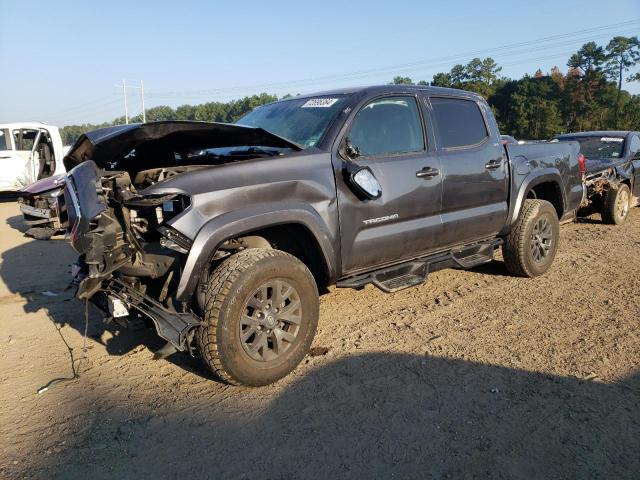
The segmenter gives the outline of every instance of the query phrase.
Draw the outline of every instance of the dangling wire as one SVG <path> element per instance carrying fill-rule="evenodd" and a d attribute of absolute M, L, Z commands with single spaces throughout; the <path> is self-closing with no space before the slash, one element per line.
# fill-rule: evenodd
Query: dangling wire
<path fill-rule="evenodd" d="M 84 309 L 84 315 L 85 323 L 82 350 L 83 354 L 79 359 L 74 359 L 73 351 L 73 347 L 70 346 L 62 334 L 61 330 L 62 326 L 58 324 L 49 316 L 49 317 L 53 322 L 63 342 L 68 349 L 71 360 L 72 376 L 55 378 L 37 390 L 37 394 L 42 394 L 55 385 L 63 382 L 78 379 L 80 376 L 80 366 L 83 360 L 87 359 L 86 352 L 86 345 L 88 330 L 89 319 L 88 300 L 85 300 Z"/>

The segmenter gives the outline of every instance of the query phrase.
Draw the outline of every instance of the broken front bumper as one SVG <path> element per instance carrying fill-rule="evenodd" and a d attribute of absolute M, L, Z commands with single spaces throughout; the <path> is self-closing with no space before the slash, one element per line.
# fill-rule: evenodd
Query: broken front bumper
<path fill-rule="evenodd" d="M 189 332 L 201 324 L 200 319 L 191 312 L 181 313 L 169 310 L 160 303 L 118 279 L 113 278 L 104 284 L 103 290 L 108 298 L 117 299 L 126 307 L 128 311 L 135 310 L 148 318 L 154 323 L 158 335 L 181 351 L 189 349 Z"/>
<path fill-rule="evenodd" d="M 138 277 L 159 278 L 172 268 L 174 257 L 138 249 L 129 238 L 126 221 L 121 219 L 123 211 L 107 203 L 106 190 L 102 185 L 100 173 L 93 162 L 88 161 L 80 164 L 68 174 L 63 197 L 67 214 L 67 229 L 73 248 L 82 256 L 73 270 L 74 282 L 78 287 L 77 298 L 90 300 L 107 313 L 117 316 L 122 316 L 134 311 L 149 318 L 154 324 L 158 335 L 181 351 L 189 349 L 189 333 L 202 322 L 185 305 L 183 313 L 168 309 L 159 301 L 147 295 L 133 284 Z M 109 312 L 109 300 L 113 306 L 115 301 L 127 312 Z M 181 240 L 170 237 L 175 242 Z"/>
<path fill-rule="evenodd" d="M 32 206 L 25 203 L 20 203 L 20 209 L 23 215 L 28 215 L 30 216 L 48 220 L 51 220 L 54 215 L 50 209 L 46 208 L 37 208 Z"/>

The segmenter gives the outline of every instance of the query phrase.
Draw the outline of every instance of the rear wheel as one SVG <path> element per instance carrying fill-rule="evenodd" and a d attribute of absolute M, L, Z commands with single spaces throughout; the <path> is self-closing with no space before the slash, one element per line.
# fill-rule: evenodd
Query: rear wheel
<path fill-rule="evenodd" d="M 207 285 L 204 324 L 195 335 L 197 348 L 205 365 L 218 376 L 229 383 L 256 386 L 270 384 L 290 373 L 299 363 L 308 351 L 316 331 L 319 311 L 319 301 L 317 289 L 313 276 L 300 260 L 282 251 L 258 248 L 244 250 L 225 260 L 212 274 Z"/>
<path fill-rule="evenodd" d="M 533 199 L 527 199 L 524 203 L 518 221 L 509 234 L 505 239 L 502 249 L 506 267 L 512 274 L 525 277 L 533 277 L 544 274 L 551 266 L 556 255 L 559 238 L 559 223 L 556 211 L 552 204 L 548 201 Z"/>
<path fill-rule="evenodd" d="M 625 222 L 628 215 L 631 202 L 631 195 L 629 187 L 625 184 L 620 184 L 617 189 L 610 189 L 607 191 L 601 213 L 604 222 L 610 224 L 620 225 Z"/>

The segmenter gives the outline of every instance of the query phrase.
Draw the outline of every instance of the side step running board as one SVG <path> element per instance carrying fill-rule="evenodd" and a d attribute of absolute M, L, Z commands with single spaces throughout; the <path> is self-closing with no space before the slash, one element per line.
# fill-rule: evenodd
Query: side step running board
<path fill-rule="evenodd" d="M 453 268 L 468 269 L 492 261 L 494 250 L 503 243 L 501 239 L 494 239 L 490 241 L 469 245 L 443 253 L 423 257 L 368 273 L 359 275 L 341 280 L 336 283 L 337 288 L 349 288 L 360 289 L 370 283 L 386 293 L 391 293 L 423 283 L 430 272 L 446 268 Z"/>

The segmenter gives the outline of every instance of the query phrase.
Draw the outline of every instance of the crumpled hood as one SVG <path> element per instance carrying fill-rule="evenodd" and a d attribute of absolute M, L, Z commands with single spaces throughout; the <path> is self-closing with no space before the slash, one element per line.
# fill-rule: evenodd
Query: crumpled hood
<path fill-rule="evenodd" d="M 46 192 L 56 189 L 60 188 L 64 182 L 65 174 L 60 174 L 47 177 L 42 179 L 34 183 L 23 188 L 20 192 L 24 195 L 40 194 Z"/>
<path fill-rule="evenodd" d="M 134 149 L 146 144 L 155 143 L 171 149 L 190 148 L 220 148 L 238 146 L 247 146 L 302 149 L 299 145 L 269 132 L 264 129 L 224 123 L 184 121 L 164 121 L 141 124 L 121 125 L 94 130 L 81 135 L 64 159 L 64 165 L 68 171 L 83 161 L 91 159 L 101 168 L 120 160 Z"/>

